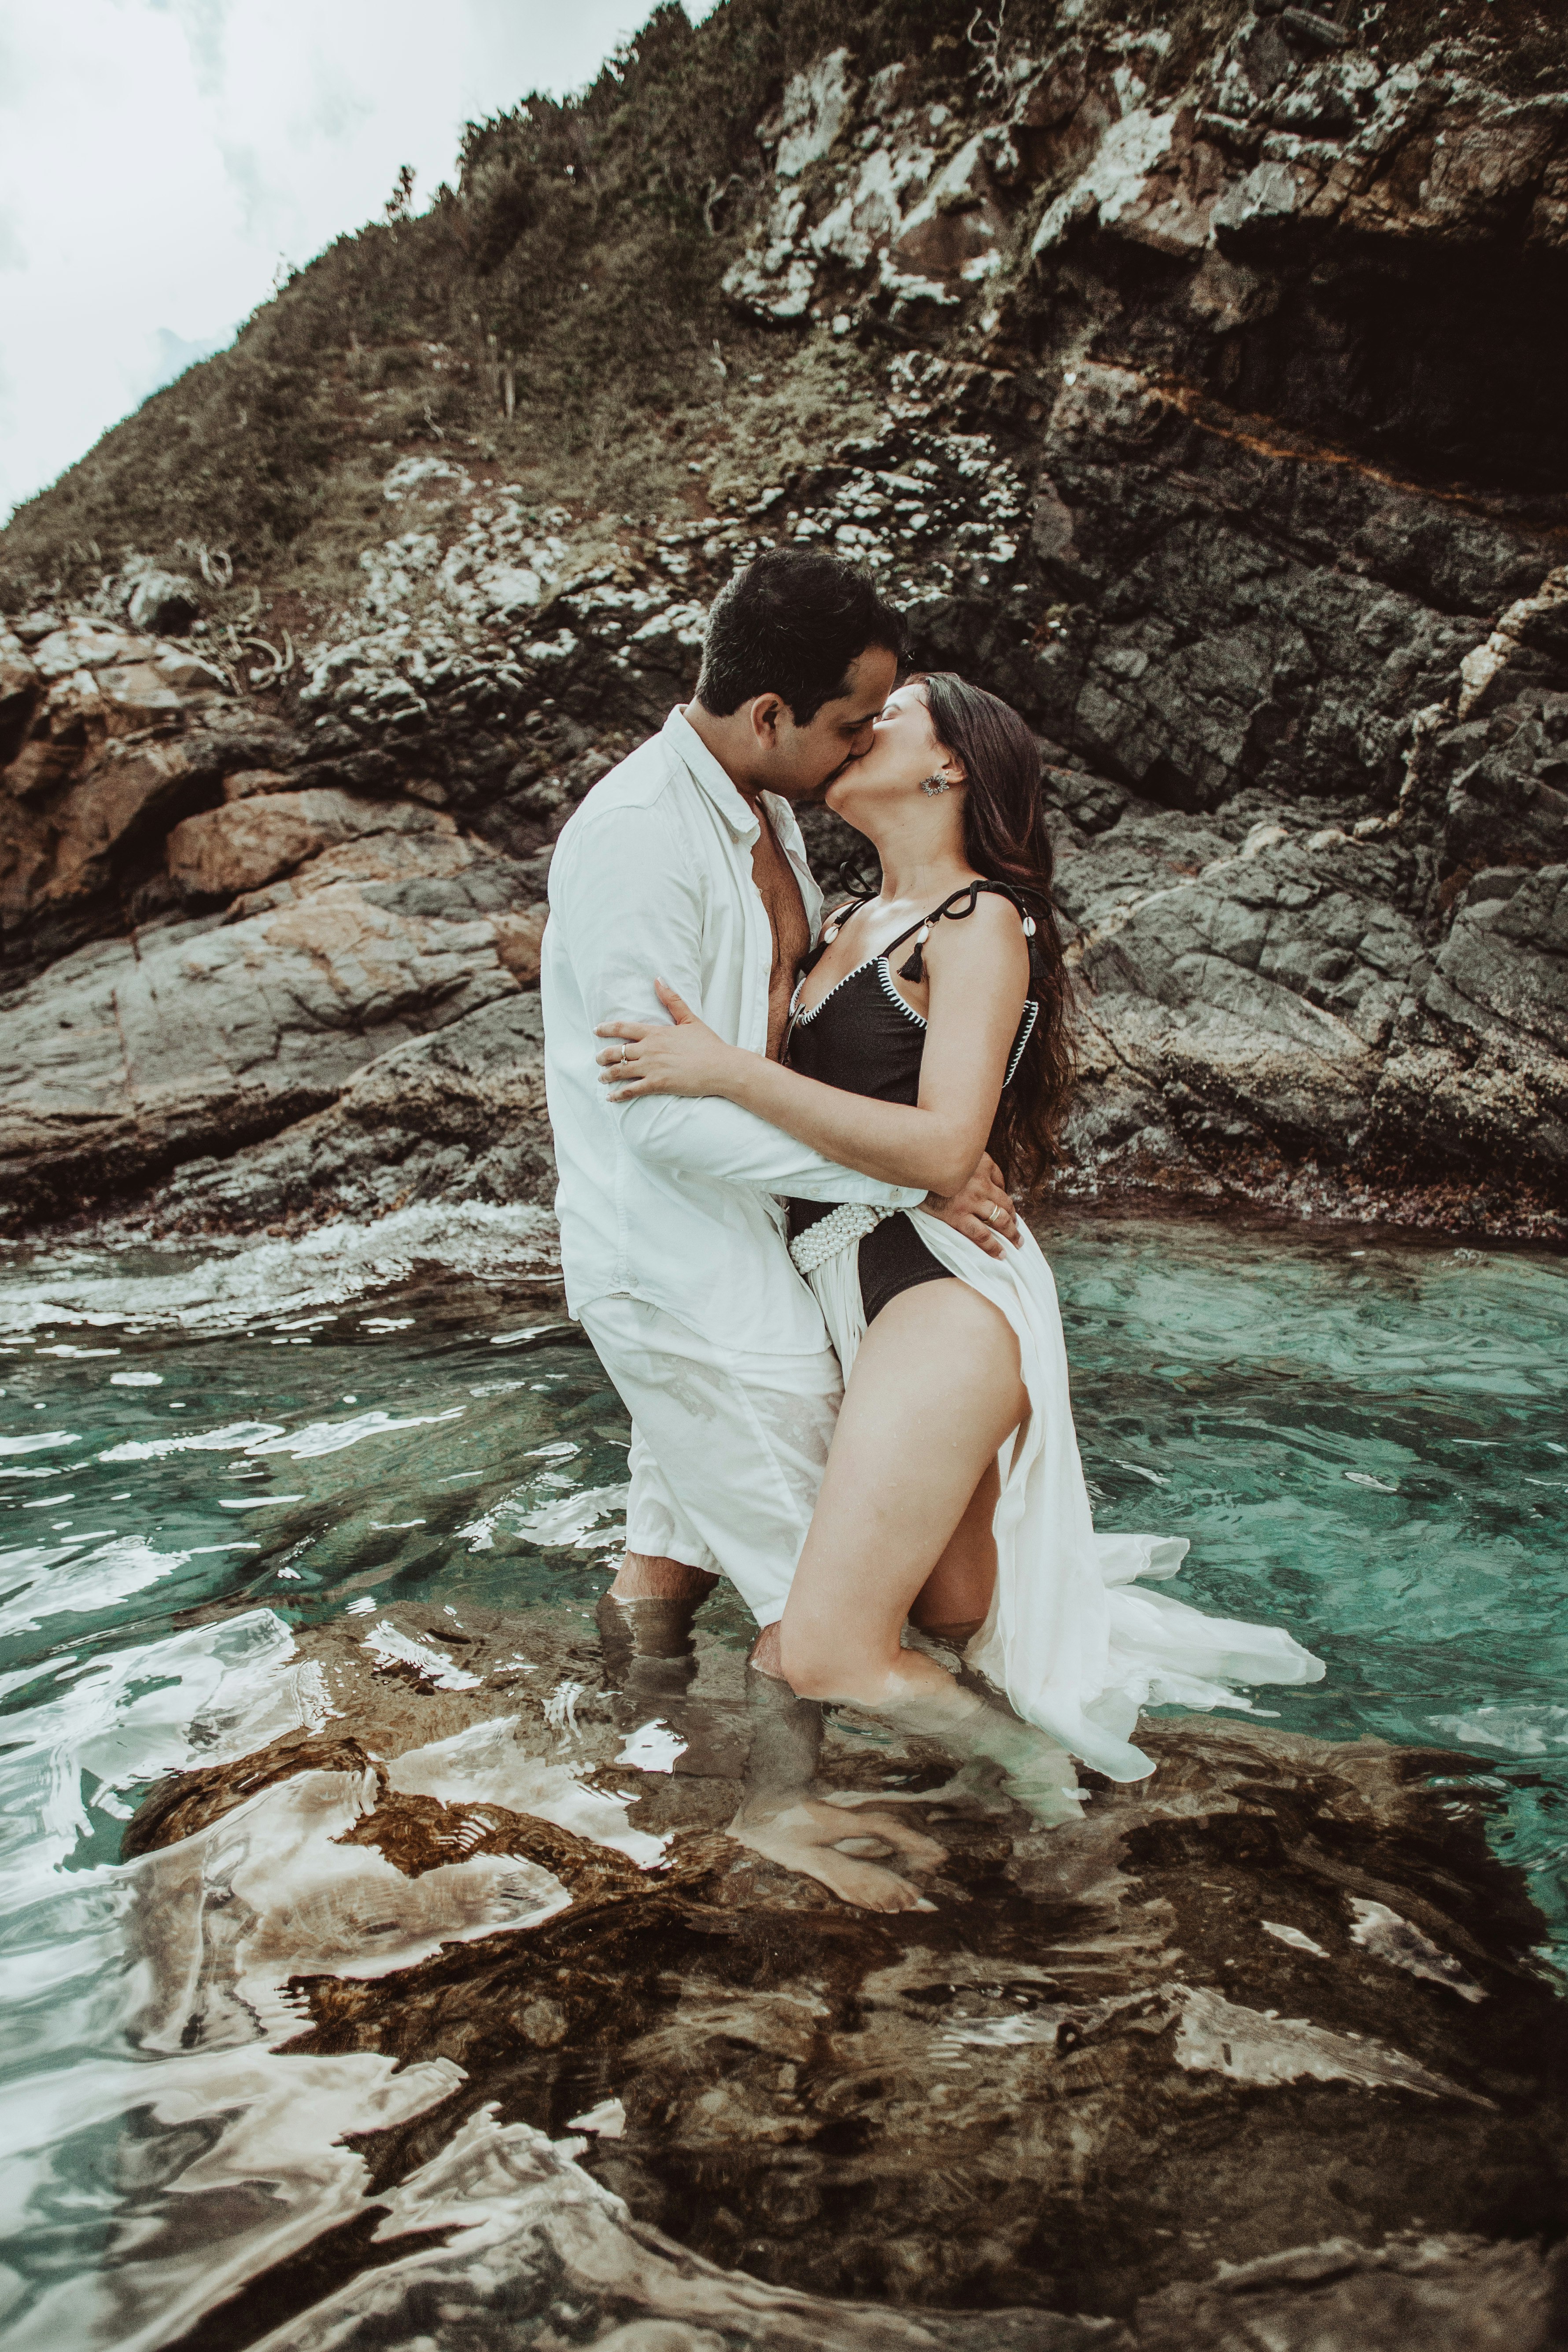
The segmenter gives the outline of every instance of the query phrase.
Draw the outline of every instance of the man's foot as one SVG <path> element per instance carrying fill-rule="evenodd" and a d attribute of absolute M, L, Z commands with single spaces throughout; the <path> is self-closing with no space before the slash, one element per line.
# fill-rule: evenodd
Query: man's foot
<path fill-rule="evenodd" d="M 719 1580 L 714 1573 L 667 1557 L 641 1555 L 629 1550 L 625 1553 L 608 1597 L 622 1603 L 646 1600 L 697 1602 L 706 1598 Z"/>

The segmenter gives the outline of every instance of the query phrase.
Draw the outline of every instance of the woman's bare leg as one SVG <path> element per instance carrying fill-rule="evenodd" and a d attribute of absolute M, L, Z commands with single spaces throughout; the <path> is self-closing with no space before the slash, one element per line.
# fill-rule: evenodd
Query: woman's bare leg
<path fill-rule="evenodd" d="M 903 1623 L 966 1516 L 982 1508 L 976 1495 L 1002 1444 L 1028 1412 L 1016 1336 L 1000 1311 L 958 1279 L 924 1284 L 896 1297 L 874 1320 L 858 1349 L 838 1420 L 817 1507 L 780 1627 L 779 1661 L 796 1693 L 882 1708 L 959 1699 L 954 1680 L 923 1653 L 901 1647 Z M 934 1599 L 972 1614 L 984 1576 L 983 1547 L 972 1540 L 958 1559 L 951 1587 L 939 1585 Z"/>
<path fill-rule="evenodd" d="M 984 1623 L 990 1609 L 998 1568 L 993 1523 L 1000 1494 L 1000 1476 L 994 1458 L 986 1467 L 952 1537 L 910 1610 L 910 1621 L 927 1634 L 962 1647 Z"/>

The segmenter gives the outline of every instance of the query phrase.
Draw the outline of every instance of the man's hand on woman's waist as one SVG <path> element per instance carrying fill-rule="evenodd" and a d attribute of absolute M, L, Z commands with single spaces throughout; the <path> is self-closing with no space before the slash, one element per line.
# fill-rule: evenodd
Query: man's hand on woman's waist
<path fill-rule="evenodd" d="M 984 1153 L 967 1183 L 952 1195 L 928 1194 L 923 1207 L 998 1259 L 1004 1255 L 1003 1242 L 1017 1246 L 1021 1236 L 1013 1200 L 1006 1189 L 998 1165 Z"/>

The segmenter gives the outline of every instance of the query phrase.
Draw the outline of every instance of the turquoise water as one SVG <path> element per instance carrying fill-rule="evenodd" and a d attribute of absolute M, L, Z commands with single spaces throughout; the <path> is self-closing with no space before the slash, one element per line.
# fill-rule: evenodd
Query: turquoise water
<path fill-rule="evenodd" d="M 266 1605 L 290 1624 L 400 1598 L 591 1615 L 617 1542 L 627 1423 L 589 1349 L 552 1340 L 563 1312 L 530 1283 L 529 1231 L 494 1212 L 411 1233 L 401 1249 L 330 1244 L 95 1259 L 11 1254 L 0 1416 L 0 1701 L 18 1729 L 47 1693 L 205 1612 Z M 1264 1696 L 1289 1727 L 1469 1750 L 1508 1797 L 1499 1834 L 1560 1932 L 1568 1933 L 1563 1872 L 1568 1762 L 1568 1266 L 1540 1254 L 1455 1250 L 1198 1221 L 1072 1215 L 1044 1231 L 1064 1305 L 1082 1452 L 1101 1525 L 1145 1524 L 1193 1538 L 1184 1593 L 1229 1615 L 1281 1622 L 1328 1662 L 1321 1685 Z M 107 1858 L 142 1780 L 109 1788 L 62 1865 Z M 722 1587 L 704 1620 L 744 1643 L 746 1614 Z"/>
<path fill-rule="evenodd" d="M 289 1243 L 107 1255 L 13 1250 L 0 1266 L 0 1989 L 10 2072 L 34 2083 L 12 2111 L 30 2123 L 0 2180 L 6 2225 L 26 2222 L 22 2343 L 131 2341 L 51 2301 L 50 2277 L 83 2264 L 117 2204 L 91 2151 L 128 2111 L 110 2077 L 148 2056 L 105 1991 L 129 1947 L 123 1823 L 166 1773 L 243 1755 L 302 1721 L 331 1720 L 328 1685 L 288 1682 L 291 1632 L 346 1624 L 373 1646 L 384 1609 L 416 1600 L 436 1653 L 460 1674 L 465 1610 L 515 1613 L 520 1652 L 597 1643 L 594 1614 L 618 1544 L 628 1429 L 618 1401 L 548 1286 L 548 1235 L 532 1212 L 425 1212 Z M 1456 1251 L 1281 1228 L 1074 1213 L 1042 1231 L 1064 1303 L 1081 1445 L 1100 1522 L 1188 1535 L 1194 1549 L 1178 1590 L 1201 1607 L 1284 1624 L 1328 1662 L 1322 1685 L 1259 1696 L 1291 1730 L 1467 1752 L 1461 1771 L 1496 1792 L 1492 1836 L 1528 1878 L 1562 1957 L 1568 1949 L 1563 1871 L 1568 1719 L 1563 1696 L 1568 1582 L 1568 1266 L 1542 1255 Z M 722 1586 L 702 1611 L 703 1628 L 739 1652 L 750 1640 L 746 1613 Z"/>
<path fill-rule="evenodd" d="M 1373 1734 L 1403 1744 L 1465 1749 L 1503 1800 L 1496 1833 L 1500 1851 L 1526 1871 L 1562 1957 L 1568 1943 L 1568 1265 L 1540 1255 L 1433 1248 L 1208 1224 L 1079 1221 L 1050 1248 L 1062 1290 L 1081 1446 L 1102 1524 L 1139 1517 L 1192 1537 L 1194 1550 L 1183 1587 L 1202 1605 L 1284 1622 L 1327 1662 L 1321 1685 L 1264 1696 L 1282 1724 L 1325 1738 Z"/>

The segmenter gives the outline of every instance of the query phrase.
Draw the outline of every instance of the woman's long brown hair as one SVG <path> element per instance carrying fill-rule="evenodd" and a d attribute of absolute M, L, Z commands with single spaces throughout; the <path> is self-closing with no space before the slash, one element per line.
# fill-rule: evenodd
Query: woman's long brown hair
<path fill-rule="evenodd" d="M 1002 1094 L 989 1147 L 1012 1186 L 1032 1193 L 1060 1160 L 1059 1131 L 1077 1073 L 1069 1024 L 1070 987 L 1051 890 L 1054 851 L 1044 812 L 1039 750 L 1021 717 L 1000 698 L 947 671 L 918 674 L 938 741 L 963 763 L 967 782 L 963 833 L 965 856 L 977 873 L 1009 887 L 1035 921 L 1029 992 L 1040 1010 L 1010 1085 Z"/>

